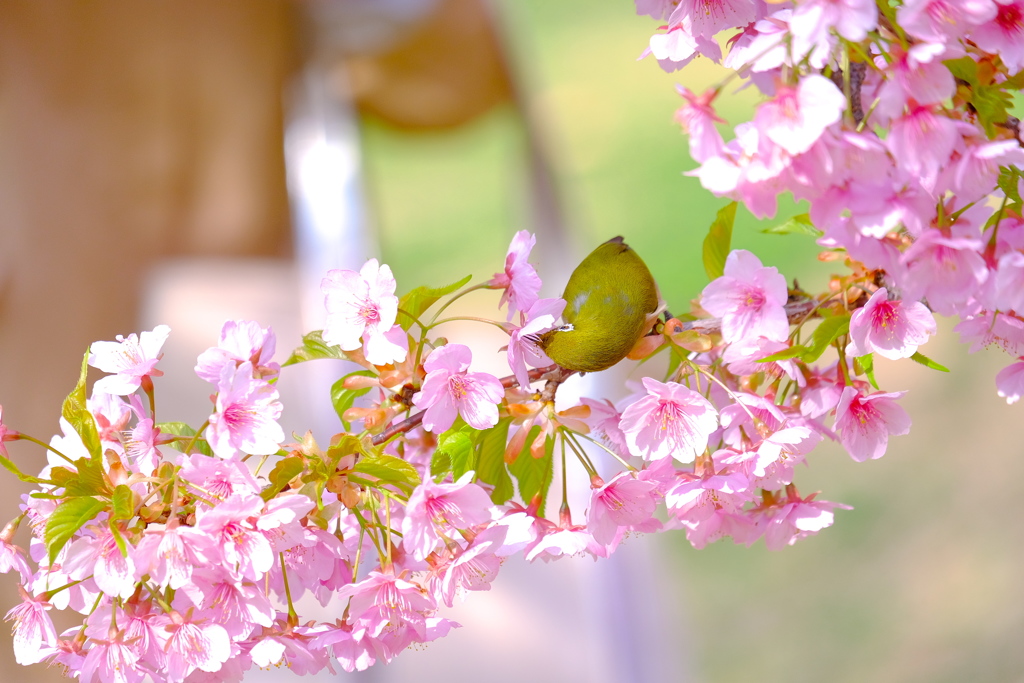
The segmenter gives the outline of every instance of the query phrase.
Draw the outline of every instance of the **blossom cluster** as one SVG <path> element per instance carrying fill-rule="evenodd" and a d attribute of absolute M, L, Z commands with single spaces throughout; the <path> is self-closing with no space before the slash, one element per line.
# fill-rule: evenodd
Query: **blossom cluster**
<path fill-rule="evenodd" d="M 1024 4 L 1019 0 L 906 0 L 902 2 L 807 0 L 769 4 L 760 0 L 636 0 L 637 12 L 668 21 L 651 39 L 648 50 L 668 72 L 680 69 L 699 56 L 721 63 L 764 95 L 751 120 L 735 126 L 733 140 L 724 141 L 715 104 L 725 85 L 697 94 L 679 85 L 684 103 L 675 116 L 690 137 L 690 153 L 700 166 L 693 172 L 708 191 L 740 201 L 758 218 L 775 215 L 778 196 L 787 191 L 810 206 L 802 227 L 818 232 L 820 244 L 863 265 L 863 277 L 842 285 L 863 287 L 869 294 L 885 288 L 890 299 L 910 303 L 925 302 L 932 312 L 960 318 L 956 330 L 972 350 L 997 345 L 1016 359 L 995 378 L 999 395 L 1014 403 L 1024 391 L 1024 225 L 1020 169 L 1024 154 L 1019 120 L 1009 113 L 1013 97 L 1024 85 Z"/>
<path fill-rule="evenodd" d="M 628 354 L 634 360 L 659 357 L 637 369 L 633 394 L 565 399 L 557 390 L 572 375 L 544 354 L 543 335 L 559 327 L 566 301 L 540 297 L 541 279 L 529 258 L 536 239 L 525 230 L 514 236 L 501 272 L 488 279 L 412 289 L 399 298 L 392 269 L 372 258 L 359 270 L 331 270 L 321 282 L 328 319 L 280 364 L 273 332 L 252 321 L 227 321 L 216 344 L 199 356 L 194 372 L 214 388 L 209 418 L 199 426 L 156 419 L 160 351 L 171 330 L 165 327 L 93 344 L 62 411 L 61 432 L 47 443 L 0 424 L 0 464 L 32 486 L 17 518 L 0 531 L 0 571 L 19 575 L 22 602 L 9 611 L 18 662 L 60 665 L 80 681 L 239 681 L 251 667 L 287 666 L 295 673 L 362 670 L 459 627 L 441 614 L 460 596 L 489 588 L 509 555 L 544 561 L 572 556 L 609 557 L 628 535 L 680 529 L 695 548 L 725 538 L 778 550 L 827 528 L 842 505 L 797 490 L 797 469 L 823 439 L 837 440 L 856 462 L 882 458 L 891 439 L 911 429 L 899 391 L 882 391 L 873 375 L 874 356 L 938 366 L 918 350 L 936 333 L 934 313 L 960 316 L 959 332 L 977 347 L 995 344 L 1022 358 L 1024 242 L 1016 125 L 1001 107 L 1024 59 L 1020 41 L 1006 39 L 1024 14 L 1015 1 L 896 3 L 637 0 L 638 10 L 669 22 L 648 48 L 666 69 L 678 69 L 698 55 L 725 62 L 764 93 L 766 100 L 726 144 L 713 106 L 721 87 L 697 96 L 684 88 L 678 119 L 688 131 L 700 181 L 712 192 L 736 200 L 721 211 L 704 244 L 708 282 L 690 313 L 659 318 Z M 757 216 L 769 216 L 784 190 L 811 205 L 787 230 L 816 234 L 831 261 L 844 267 L 824 292 L 806 293 L 748 251 L 730 249 L 731 224 L 740 200 Z M 276 380 L 289 365 L 329 358 L 349 361 L 329 396 L 344 429 L 322 446 L 310 435 L 285 437 Z M 475 350 L 441 335 L 450 303 L 480 290 L 500 290 L 494 319 L 474 319 L 507 333 L 507 377 L 472 369 Z M 46 448 L 48 463 L 37 475 L 23 473 L 4 444 L 29 440 Z M 999 373 L 998 390 L 1012 403 L 1024 389 L 1024 361 Z M 50 616 L 54 609 L 79 612 L 82 624 L 58 634 Z M 333 610 L 329 623 L 299 612 L 306 596 Z M 591 493 L 583 504 L 566 493 L 571 477 L 580 477 Z M 29 528 L 27 551 L 16 543 L 21 522 Z M 88 389 L 88 365 L 107 373 Z M 725 57 L 716 35 L 730 32 Z"/>
<path fill-rule="evenodd" d="M 248 668 L 284 665 L 301 674 L 336 667 L 353 672 L 390 659 L 407 647 L 443 636 L 457 625 L 437 613 L 463 593 L 489 589 L 506 557 L 520 552 L 529 562 L 578 555 L 607 558 L 628 534 L 681 528 L 696 548 L 726 536 L 748 545 L 763 537 L 769 548 L 779 549 L 832 524 L 837 504 L 798 494 L 793 469 L 833 429 L 858 461 L 883 455 L 889 435 L 905 433 L 910 423 L 891 393 L 871 393 L 837 366 L 810 373 L 799 358 L 760 364 L 727 351 L 750 343 L 759 357 L 791 345 L 785 280 L 746 251 L 733 252 L 700 299 L 721 329 L 705 335 L 672 318 L 636 344 L 641 356 L 668 349 L 673 359 L 664 378 L 642 377 L 642 390 L 615 405 L 597 397 L 555 408 L 556 388 L 571 374 L 549 363 L 536 336 L 556 326 L 565 301 L 539 298 L 540 278 L 528 260 L 534 237 L 521 231 L 510 246 L 504 272 L 476 285 L 413 289 L 399 301 L 391 270 L 372 259 L 359 271 L 330 271 L 322 285 L 329 314 L 326 329 L 309 334 L 284 365 L 324 358 L 343 358 L 362 367 L 337 381 L 331 399 L 346 428 L 322 449 L 310 434 L 288 443 L 281 428 L 274 332 L 251 321 L 228 321 L 216 345 L 198 356 L 195 372 L 214 387 L 212 412 L 201 426 L 155 421 L 157 365 L 168 327 L 94 344 L 84 361 L 107 373 L 86 393 L 85 369 L 63 409 L 62 432 L 47 445 L 48 465 L 36 476 L 20 475 L 36 489 L 23 498 L 22 515 L 0 534 L 0 571 L 20 574 L 22 603 L 11 610 L 18 662 L 60 664 L 81 681 L 170 681 L 239 680 Z M 507 378 L 474 371 L 469 347 L 435 336 L 448 303 L 478 289 L 502 289 L 507 319 L 489 321 L 509 334 Z M 888 301 L 881 289 L 849 321 L 849 340 L 860 352 L 906 353 L 935 330 L 929 313 Z M 580 472 L 592 489 L 586 507 L 573 506 L 562 491 L 557 514 L 547 514 L 557 461 L 566 478 Z M 302 618 L 295 604 L 306 594 L 337 610 L 331 623 Z M 52 609 L 80 611 L 83 624 L 58 635 L 49 616 Z M 32 532 L 27 553 L 13 542 L 21 520 Z M 30 437 L 0 426 L 0 444 Z M 4 466 L 18 471 L 4 450 Z"/>

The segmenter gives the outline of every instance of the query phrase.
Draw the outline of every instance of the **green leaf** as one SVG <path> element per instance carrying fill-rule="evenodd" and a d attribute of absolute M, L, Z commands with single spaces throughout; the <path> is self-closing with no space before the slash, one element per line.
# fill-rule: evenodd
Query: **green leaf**
<path fill-rule="evenodd" d="M 0 465 L 12 473 L 23 482 L 36 484 L 45 483 L 51 483 L 50 480 L 43 479 L 22 473 L 15 463 L 2 455 L 0 455 Z"/>
<path fill-rule="evenodd" d="M 944 372 L 949 372 L 948 368 L 947 368 L 918 352 L 915 352 L 911 357 L 912 360 L 929 368 L 932 369 Z"/>
<path fill-rule="evenodd" d="M 980 85 L 974 87 L 971 101 L 977 113 L 978 121 L 982 124 L 987 136 L 991 139 L 995 137 L 998 131 L 998 124 L 1005 123 L 1008 117 L 1008 112 L 1013 106 L 1012 97 L 1000 85 Z"/>
<path fill-rule="evenodd" d="M 112 499 L 112 518 L 115 520 L 129 520 L 135 515 L 134 504 L 134 495 L 131 489 L 126 485 L 120 484 L 115 487 Z"/>
<path fill-rule="evenodd" d="M 845 313 L 823 319 L 813 333 L 811 342 L 803 356 L 803 360 L 808 363 L 816 361 L 835 340 L 842 335 L 847 334 L 849 330 L 850 314 Z"/>
<path fill-rule="evenodd" d="M 337 346 L 329 346 L 323 339 L 321 330 L 315 330 L 305 335 L 302 340 L 302 344 L 294 350 L 289 358 L 283 365 L 286 366 L 308 361 L 322 359 L 347 359 L 346 353 Z"/>
<path fill-rule="evenodd" d="M 544 502 L 553 477 L 553 457 L 554 439 L 550 436 L 546 437 L 543 457 L 535 458 L 530 453 L 529 446 L 539 433 L 539 426 L 533 426 L 526 440 L 523 451 L 509 467 L 510 472 L 515 476 L 518 483 L 520 495 L 525 505 L 529 506 L 534 499 L 539 496 L 541 501 L 538 516 L 544 516 Z"/>
<path fill-rule="evenodd" d="M 1017 169 L 1012 167 L 1001 167 L 997 182 L 999 188 L 1004 192 L 1011 202 L 1017 203 L 1021 203 L 1021 197 L 1019 193 L 1019 182 L 1021 175 Z M 1024 74 L 1024 70 L 1020 73 Z"/>
<path fill-rule="evenodd" d="M 808 213 L 792 216 L 786 223 L 766 228 L 760 231 L 765 234 L 775 234 L 779 235 L 792 234 L 798 234 L 805 235 L 817 238 L 823 236 L 824 233 L 816 228 L 811 221 Z"/>
<path fill-rule="evenodd" d="M 177 436 L 188 437 L 188 439 L 184 441 L 175 440 L 169 445 L 183 453 L 191 438 L 196 435 L 196 430 L 184 422 L 167 422 L 155 425 L 163 433 Z M 193 452 L 197 451 L 205 455 L 213 457 L 213 452 L 207 441 L 202 438 L 196 439 L 192 447 Z"/>
<path fill-rule="evenodd" d="M 807 347 L 800 345 L 793 345 L 793 346 L 773 354 L 760 359 L 756 362 L 775 362 L 794 358 L 801 357 L 808 351 Z"/>
<path fill-rule="evenodd" d="M 965 82 L 973 87 L 979 84 L 978 75 L 978 63 L 968 55 L 961 58 L 943 61 L 954 77 Z"/>
<path fill-rule="evenodd" d="M 67 496 L 111 496 L 112 491 L 106 478 L 102 462 L 88 458 L 80 458 L 74 462 L 75 470 L 62 467 L 52 469 L 51 472 L 55 482 L 64 487 Z"/>
<path fill-rule="evenodd" d="M 87 408 L 86 401 L 86 379 L 88 368 L 88 360 L 90 354 L 87 350 L 82 362 L 79 380 L 76 386 L 64 401 L 62 408 L 62 416 L 71 424 L 92 457 L 98 459 L 102 457 L 102 451 L 99 437 L 94 418 Z"/>
<path fill-rule="evenodd" d="M 277 462 L 268 477 L 270 485 L 261 492 L 261 497 L 267 502 L 288 486 L 292 479 L 300 474 L 304 471 L 305 467 L 303 459 L 297 456 L 289 456 Z"/>
<path fill-rule="evenodd" d="M 86 496 L 70 498 L 59 504 L 51 514 L 45 526 L 44 539 L 48 551 L 49 563 L 53 563 L 57 555 L 71 537 L 85 524 L 91 520 L 100 512 L 105 509 L 106 505 L 96 498 Z"/>
<path fill-rule="evenodd" d="M 492 501 L 497 505 L 503 504 L 513 497 L 515 492 L 513 483 L 504 460 L 504 456 L 509 428 L 512 418 L 507 417 L 502 419 L 493 427 L 483 431 L 478 435 L 477 479 L 494 487 L 491 497 Z"/>
<path fill-rule="evenodd" d="M 408 330 L 414 322 L 414 319 L 418 319 L 421 315 L 442 297 L 454 292 L 463 287 L 472 279 L 472 275 L 468 275 L 460 280 L 444 287 L 430 288 L 423 286 L 414 289 L 400 298 L 397 321 L 403 329 Z"/>
<path fill-rule="evenodd" d="M 128 553 L 127 542 L 117 524 L 110 523 L 109 527 L 116 544 L 122 557 L 127 557 Z"/>
<path fill-rule="evenodd" d="M 724 267 L 730 248 L 732 231 L 738 202 L 733 201 L 718 211 L 716 218 L 711 225 L 708 233 L 703 243 L 703 264 L 710 281 L 722 276 L 724 272 Z"/>
<path fill-rule="evenodd" d="M 453 480 L 458 480 L 467 472 L 476 468 L 476 456 L 473 433 L 477 431 L 468 426 L 456 432 L 449 431 L 442 434 L 438 441 L 438 452 L 443 453 L 449 464 Z"/>
<path fill-rule="evenodd" d="M 353 472 L 368 475 L 387 483 L 393 484 L 408 494 L 421 483 L 419 475 L 415 468 L 408 462 L 397 457 L 385 454 L 370 454 L 361 458 L 353 468 Z"/>
<path fill-rule="evenodd" d="M 857 375 L 862 374 L 866 375 L 870 383 L 876 390 L 880 390 L 875 378 L 873 362 L 873 357 L 871 353 L 862 356 L 854 358 L 854 370 Z"/>
<path fill-rule="evenodd" d="M 348 377 L 356 376 L 377 377 L 375 372 L 368 370 L 361 370 L 349 374 L 341 378 L 332 385 L 331 390 L 331 400 L 334 408 L 346 431 L 351 431 L 351 423 L 344 418 L 344 413 L 353 406 L 356 399 L 370 391 L 370 387 L 358 389 L 346 389 L 343 384 Z"/>

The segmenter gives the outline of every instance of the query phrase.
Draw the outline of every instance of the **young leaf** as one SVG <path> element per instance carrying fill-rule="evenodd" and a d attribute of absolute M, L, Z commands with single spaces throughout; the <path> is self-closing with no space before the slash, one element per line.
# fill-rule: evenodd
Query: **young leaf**
<path fill-rule="evenodd" d="M 463 287 L 472 279 L 472 275 L 468 275 L 460 280 L 449 285 L 437 288 L 419 287 L 405 294 L 400 300 L 397 321 L 403 329 L 408 330 L 411 326 L 425 311 L 442 297 L 454 292 Z"/>
<path fill-rule="evenodd" d="M 1020 171 L 1012 167 L 1001 167 L 999 176 L 997 180 L 997 185 L 1006 195 L 1011 202 L 1017 203 L 1021 203 L 1022 199 L 1019 193 L 1019 181 L 1021 176 Z M 1020 74 L 1024 74 L 1023 70 Z"/>
<path fill-rule="evenodd" d="M 360 459 L 353 468 L 353 473 L 365 474 L 387 483 L 393 484 L 408 494 L 421 483 L 419 475 L 415 468 L 408 462 L 397 457 L 385 454 L 370 454 Z"/>
<path fill-rule="evenodd" d="M 183 422 L 168 422 L 155 425 L 163 433 L 184 437 L 188 437 L 183 441 L 177 440 L 173 441 L 170 445 L 180 452 L 184 452 L 186 447 L 191 441 L 191 437 L 195 436 L 196 432 L 192 427 Z M 192 451 L 196 451 L 208 456 L 213 457 L 213 452 L 207 441 L 203 437 L 195 440 L 192 446 Z"/>
<path fill-rule="evenodd" d="M 351 431 L 350 423 L 344 417 L 345 411 L 352 407 L 356 399 L 370 391 L 370 387 L 358 389 L 346 389 L 343 384 L 347 378 L 356 375 L 371 377 L 376 377 L 375 373 L 369 370 L 361 370 L 349 374 L 343 377 L 333 384 L 331 390 L 331 398 L 332 404 L 346 431 Z"/>
<path fill-rule="evenodd" d="M 949 372 L 948 368 L 947 368 L 918 352 L 915 352 L 911 357 L 912 360 L 929 368 L 944 372 Z"/>
<path fill-rule="evenodd" d="M 347 359 L 346 353 L 340 347 L 327 345 L 322 338 L 322 330 L 316 330 L 307 334 L 303 337 L 302 344 L 294 350 L 289 358 L 283 365 L 286 366 L 317 359 Z"/>
<path fill-rule="evenodd" d="M 88 368 L 89 351 L 87 351 L 82 362 L 79 380 L 75 387 L 65 400 L 62 407 L 62 416 L 70 423 L 81 439 L 91 456 L 97 459 L 102 458 L 102 450 L 94 418 L 87 408 L 86 401 L 86 379 Z"/>
<path fill-rule="evenodd" d="M 733 201 L 721 209 L 712 223 L 703 243 L 703 264 L 710 281 L 723 275 L 725 262 L 730 250 L 732 231 L 738 202 Z"/>
<path fill-rule="evenodd" d="M 53 563 L 57 555 L 71 537 L 85 524 L 91 520 L 107 506 L 96 498 L 86 496 L 70 498 L 59 504 L 54 510 L 47 521 L 44 532 L 44 540 L 48 551 L 49 563 Z"/>
<path fill-rule="evenodd" d="M 66 470 L 72 472 L 72 476 L 62 483 L 67 496 L 110 496 L 112 492 L 104 471 L 102 463 L 95 459 L 85 458 L 79 458 L 74 464 L 76 471 Z"/>
<path fill-rule="evenodd" d="M 807 347 L 800 345 L 794 345 L 788 348 L 760 359 L 756 362 L 766 363 L 767 362 L 775 362 L 794 358 L 801 357 L 808 351 Z"/>
<path fill-rule="evenodd" d="M 134 494 L 128 486 L 123 484 L 118 484 L 115 488 L 112 498 L 112 511 L 111 515 L 114 520 L 129 520 L 135 515 L 134 504 Z"/>
<path fill-rule="evenodd" d="M 798 234 L 805 235 L 817 238 L 823 236 L 824 233 L 816 228 L 810 220 L 809 214 L 804 213 L 792 217 L 784 223 L 779 225 L 766 228 L 760 231 L 763 233 L 783 235 L 788 234 Z"/>
<path fill-rule="evenodd" d="M 279 461 L 271 471 L 268 477 L 270 485 L 261 492 L 261 497 L 266 501 L 268 501 L 289 485 L 289 482 L 304 471 L 304 464 L 303 459 L 297 456 L 289 456 Z"/>
<path fill-rule="evenodd" d="M 873 363 L 873 357 L 871 353 L 855 358 L 855 363 L 854 368 L 856 372 L 859 366 L 860 372 L 867 376 L 870 383 L 875 390 L 880 390 L 875 378 Z"/>
<path fill-rule="evenodd" d="M 539 432 L 539 428 L 534 426 L 528 436 L 523 451 L 515 461 L 508 466 L 518 483 L 520 495 L 525 505 L 529 505 L 536 497 L 540 495 L 541 504 L 537 515 L 543 516 L 544 502 L 553 477 L 553 455 L 554 439 L 548 435 L 545 441 L 544 454 L 539 458 L 533 458 L 528 447 Z"/>
<path fill-rule="evenodd" d="M 504 455 L 511 418 L 501 418 L 495 426 L 480 433 L 478 439 L 477 480 L 495 486 L 490 498 L 497 505 L 505 504 L 514 494 L 514 486 L 504 461 Z"/>
<path fill-rule="evenodd" d="M 451 468 L 453 479 L 457 480 L 468 471 L 476 469 L 476 453 L 474 447 L 472 432 L 477 431 L 467 426 L 463 430 L 453 433 L 446 433 L 439 438 L 438 449 L 444 451 L 447 455 L 451 464 Z"/>
<path fill-rule="evenodd" d="M 810 363 L 816 361 L 833 342 L 840 336 L 849 333 L 850 314 L 845 313 L 824 319 L 813 332 L 811 342 L 803 356 L 804 361 Z"/>
<path fill-rule="evenodd" d="M 34 484 L 47 483 L 51 482 L 48 480 L 25 474 L 15 465 L 15 463 L 2 455 L 0 455 L 0 465 L 12 473 L 20 480 L 25 483 L 32 483 Z"/>

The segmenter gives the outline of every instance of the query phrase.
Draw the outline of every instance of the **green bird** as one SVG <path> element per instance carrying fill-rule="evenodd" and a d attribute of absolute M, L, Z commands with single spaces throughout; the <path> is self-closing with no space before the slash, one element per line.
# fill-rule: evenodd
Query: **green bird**
<path fill-rule="evenodd" d="M 567 324 L 539 336 L 538 344 L 553 361 L 564 368 L 581 372 L 596 372 L 610 367 L 626 357 L 635 344 L 651 327 L 660 311 L 660 299 L 656 285 L 645 263 L 619 236 L 602 244 L 581 262 L 573 272 L 562 295 L 567 304 L 562 316 Z"/>

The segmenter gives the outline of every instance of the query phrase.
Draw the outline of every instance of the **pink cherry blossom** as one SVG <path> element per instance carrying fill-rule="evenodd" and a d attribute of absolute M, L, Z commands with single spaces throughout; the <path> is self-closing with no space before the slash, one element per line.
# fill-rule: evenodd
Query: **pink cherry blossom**
<path fill-rule="evenodd" d="M 922 186 L 929 190 L 934 190 L 936 181 L 942 168 L 949 164 L 951 155 L 958 139 L 957 128 L 953 121 L 944 115 L 933 105 L 921 105 L 912 108 L 907 114 L 892 121 L 886 143 L 900 168 L 919 180 Z"/>
<path fill-rule="evenodd" d="M 1011 73 L 1018 72 L 1024 65 L 1024 0 L 996 0 L 997 13 L 993 19 L 974 28 L 970 33 L 971 39 L 987 51 L 998 55 Z"/>
<path fill-rule="evenodd" d="M 116 630 L 111 633 L 111 640 L 91 639 L 90 647 L 78 671 L 78 681 L 82 683 L 141 683 L 149 672 L 139 666 L 139 656 L 135 648 L 125 642 L 127 638 L 125 634 Z"/>
<path fill-rule="evenodd" d="M 196 617 L 205 617 L 209 622 L 221 625 L 233 639 L 240 639 L 249 637 L 257 627 L 271 627 L 274 621 L 276 614 L 269 596 L 264 592 L 264 588 L 250 581 L 242 579 L 225 568 L 214 566 L 196 567 L 194 585 L 201 593 L 200 606 L 202 610 Z"/>
<path fill-rule="evenodd" d="M 13 621 L 13 635 L 15 659 L 20 664 L 25 665 L 37 663 L 46 655 L 45 649 L 54 647 L 57 642 L 56 632 L 51 619 L 47 613 L 53 607 L 41 595 L 32 597 L 19 588 L 23 602 L 8 611 L 5 617 L 5 621 Z"/>
<path fill-rule="evenodd" d="M 937 43 L 945 43 L 960 36 L 971 28 L 991 20 L 996 16 L 996 5 L 990 0 L 906 0 L 896 13 L 897 21 L 909 34 L 923 41 Z"/>
<path fill-rule="evenodd" d="M 936 323 L 930 311 L 921 302 L 909 302 L 898 300 L 889 301 L 887 289 L 879 288 L 863 307 L 853 312 L 850 323 L 850 344 L 847 349 L 847 355 L 862 356 L 872 352 L 893 360 L 912 357 L 919 346 L 927 342 L 928 338 L 936 332 Z"/>
<path fill-rule="evenodd" d="M 959 334 L 963 343 L 972 343 L 968 351 L 973 354 L 984 347 L 997 346 L 1010 355 L 1015 357 L 1024 356 L 1024 319 L 1012 314 L 984 311 L 976 315 L 967 317 L 953 328 Z"/>
<path fill-rule="evenodd" d="M 218 672 L 231 655 L 232 650 L 229 636 L 223 627 L 213 623 L 194 621 L 189 617 L 173 612 L 162 619 L 166 636 L 163 648 L 166 654 L 166 670 L 164 674 L 168 683 L 181 683 L 196 669 L 209 672 Z"/>
<path fill-rule="evenodd" d="M 196 526 L 179 530 L 185 543 L 192 544 L 209 563 L 224 566 L 254 581 L 259 580 L 274 565 L 275 556 L 267 537 L 257 529 L 255 520 L 263 512 L 264 502 L 259 496 L 232 496 L 215 507 L 197 512 Z"/>
<path fill-rule="evenodd" d="M 177 518 L 171 516 L 166 525 L 156 524 L 149 524 L 136 549 L 136 558 L 138 579 L 148 574 L 153 582 L 162 588 L 169 587 L 174 590 L 184 587 L 190 582 L 194 566 L 203 564 L 199 554 L 192 546 L 192 539 L 181 534 Z"/>
<path fill-rule="evenodd" d="M 1008 404 L 1013 404 L 1017 402 L 1024 393 L 1024 363 L 1024 359 L 1018 359 L 1018 361 L 1002 369 L 996 376 L 995 380 L 999 396 L 1005 398 Z"/>
<path fill-rule="evenodd" d="M 718 426 L 718 418 L 714 407 L 700 394 L 680 384 L 672 382 L 664 383 L 646 377 L 642 380 L 648 394 L 625 409 L 620 420 L 620 427 L 632 452 L 649 461 L 671 456 L 683 463 L 690 462 L 707 447 L 708 439 Z"/>
<path fill-rule="evenodd" d="M 656 482 L 640 480 L 626 472 L 622 472 L 608 482 L 593 489 L 589 506 L 587 528 L 597 543 L 606 547 L 612 543 L 619 528 L 644 524 L 653 517 L 657 503 L 655 492 L 657 486 Z"/>
<path fill-rule="evenodd" d="M 450 428 L 458 414 L 469 424 L 476 429 L 486 429 L 495 425 L 498 420 L 498 404 L 504 396 L 504 389 L 498 379 L 488 373 L 468 372 L 473 355 L 468 347 L 460 344 L 449 344 L 432 351 L 423 366 L 427 373 L 420 391 L 413 396 L 413 404 L 426 412 L 422 424 L 427 431 L 438 434 Z"/>
<path fill-rule="evenodd" d="M 702 293 L 701 305 L 709 314 L 722 318 L 722 335 L 725 342 L 731 343 L 760 336 L 776 341 L 786 341 L 789 334 L 789 323 L 784 307 L 789 298 L 785 278 L 773 267 L 764 267 L 755 255 L 745 250 L 733 250 L 727 258 L 723 275 L 707 285 Z"/>
<path fill-rule="evenodd" d="M 926 299 L 931 309 L 942 315 L 952 315 L 965 309 L 970 299 L 976 295 L 978 289 L 987 277 L 989 272 L 979 251 L 981 247 L 981 240 L 971 237 L 944 236 L 939 230 L 928 230 L 905 252 L 902 259 L 907 271 L 901 282 L 907 299 Z"/>
<path fill-rule="evenodd" d="M 278 391 L 265 380 L 253 376 L 253 366 L 249 360 L 236 367 L 230 364 L 223 366 L 216 401 L 216 410 L 210 417 L 206 436 L 215 453 L 223 459 L 242 453 L 258 455 L 268 455 L 277 452 L 285 435 L 277 421 L 282 411 Z"/>
<path fill-rule="evenodd" d="M 794 35 L 811 44 L 826 46 L 831 46 L 830 32 L 834 30 L 844 38 L 856 42 L 863 40 L 877 25 L 878 9 L 873 0 L 809 0 L 799 4 L 795 7 L 789 23 Z M 797 54 L 803 54 L 804 50 L 796 49 Z"/>
<path fill-rule="evenodd" d="M 366 627 L 369 633 L 376 638 L 386 629 L 410 628 L 415 638 L 421 641 L 426 637 L 426 616 L 434 611 L 436 603 L 419 585 L 394 576 L 372 570 L 362 581 L 342 587 L 336 594 L 340 599 L 351 598 L 350 609 L 351 618 L 354 622 Z"/>
<path fill-rule="evenodd" d="M 325 303 L 328 314 L 323 333 L 324 341 L 348 351 L 362 348 L 367 361 L 376 365 L 385 365 L 405 360 L 407 350 L 395 337 L 388 334 L 393 331 L 397 317 L 398 299 L 395 295 L 396 283 L 389 266 L 379 264 L 375 258 L 366 262 L 358 273 L 351 270 L 330 270 L 321 283 L 321 290 L 325 296 Z"/>
<path fill-rule="evenodd" d="M 135 565 L 134 561 L 135 549 L 131 544 L 125 544 L 127 554 L 123 556 L 109 527 L 101 526 L 95 536 L 82 537 L 72 542 L 67 551 L 67 559 L 64 563 L 64 569 L 74 580 L 81 580 L 92 576 L 98 588 L 107 595 L 128 598 L 134 593 L 136 588 Z"/>
<path fill-rule="evenodd" d="M 769 139 L 792 156 L 808 151 L 827 128 L 840 120 L 846 104 L 843 94 L 829 79 L 819 75 L 804 76 L 795 88 L 783 85 L 778 88 L 775 97 L 759 107 L 754 122 Z"/>
<path fill-rule="evenodd" d="M 716 127 L 717 123 L 726 123 L 717 114 L 711 104 L 718 94 L 718 90 L 710 89 L 698 96 L 682 85 L 676 85 L 677 91 L 687 102 L 675 112 L 675 119 L 689 136 L 690 157 L 701 163 L 713 156 L 720 156 L 723 152 L 724 142 Z"/>
<path fill-rule="evenodd" d="M 20 574 L 22 583 L 28 582 L 33 574 L 24 555 L 24 551 L 19 547 L 10 542 L 6 537 L 9 535 L 13 536 L 13 530 L 8 534 L 8 529 L 16 529 L 16 527 L 9 524 L 0 537 L 0 573 L 7 573 L 13 570 Z"/>
<path fill-rule="evenodd" d="M 94 342 L 90 348 L 89 365 L 107 373 L 114 373 L 96 381 L 93 390 L 118 395 L 128 395 L 139 389 L 144 378 L 161 376 L 162 372 L 154 368 L 161 357 L 160 351 L 170 332 L 170 328 L 165 325 L 159 325 L 151 331 L 146 331 L 137 336 L 134 332 L 126 338 L 118 334 L 115 342 L 103 341 Z"/>
<path fill-rule="evenodd" d="M 886 452 L 889 435 L 903 435 L 909 432 L 912 422 L 907 414 L 895 401 L 907 392 L 877 393 L 864 395 L 852 386 L 847 386 L 844 390 L 836 410 L 835 430 L 839 433 L 841 443 L 854 460 L 859 462 L 882 457 Z"/>
<path fill-rule="evenodd" d="M 252 361 L 255 376 L 265 379 L 270 379 L 279 375 L 280 365 L 272 361 L 275 350 L 276 338 L 271 328 L 262 328 L 256 321 L 226 321 L 221 329 L 218 345 L 208 349 L 199 356 L 195 370 L 197 375 L 208 382 L 215 384 L 219 382 L 223 366 L 228 363 L 237 365 L 245 361 Z"/>
<path fill-rule="evenodd" d="M 402 523 L 403 545 L 416 559 L 423 560 L 446 535 L 457 534 L 457 530 L 489 522 L 493 505 L 487 492 L 473 481 L 473 472 L 467 472 L 459 481 L 451 484 L 438 484 L 429 479 L 415 489 L 409 498 Z"/>
<path fill-rule="evenodd" d="M 544 367 L 554 363 L 537 344 L 538 335 L 553 328 L 566 305 L 563 299 L 539 299 L 531 306 L 522 326 L 512 326 L 511 336 L 507 351 L 508 363 L 521 387 L 527 388 L 530 383 L 528 375 L 527 364 L 537 367 Z"/>
<path fill-rule="evenodd" d="M 667 510 L 687 528 L 687 538 L 695 548 L 702 548 L 708 543 L 730 534 L 731 523 L 730 518 L 740 512 L 744 504 L 752 500 L 747 477 L 733 468 L 726 468 L 717 472 L 709 471 L 700 476 L 689 473 L 681 473 L 676 482 L 665 494 L 665 499 Z"/>
<path fill-rule="evenodd" d="M 531 251 L 536 242 L 535 236 L 525 230 L 520 230 L 513 238 L 506 256 L 504 271 L 496 274 L 488 283 L 488 287 L 504 289 L 498 307 L 508 304 L 508 320 L 512 319 L 513 314 L 517 311 L 528 311 L 537 299 L 542 282 L 534 267 L 528 260 Z"/>
<path fill-rule="evenodd" d="M 582 555 L 594 549 L 594 539 L 584 526 L 572 524 L 568 514 L 562 513 L 558 524 L 542 518 L 537 518 L 537 525 L 539 533 L 537 540 L 524 552 L 524 558 L 531 562 L 539 558 L 546 562 L 561 558 Z"/>
<path fill-rule="evenodd" d="M 853 509 L 847 505 L 825 501 L 814 500 L 814 494 L 804 499 L 789 500 L 782 506 L 773 510 L 764 530 L 765 543 L 769 550 L 779 550 L 832 525 L 834 520 L 834 509 Z"/>
<path fill-rule="evenodd" d="M 744 26 L 756 20 L 757 4 L 754 0 L 680 0 L 668 20 L 669 25 L 681 24 L 690 35 L 710 37 L 723 30 Z"/>

